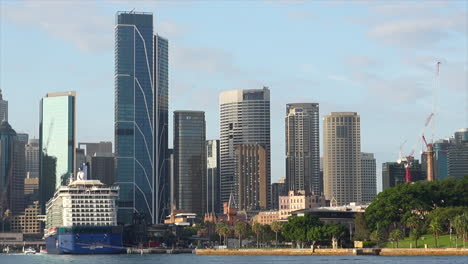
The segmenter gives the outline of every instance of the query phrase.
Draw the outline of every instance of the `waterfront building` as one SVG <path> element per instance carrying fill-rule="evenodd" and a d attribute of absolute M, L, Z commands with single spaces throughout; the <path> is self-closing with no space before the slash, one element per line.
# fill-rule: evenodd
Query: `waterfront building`
<path fill-rule="evenodd" d="M 235 146 L 236 167 L 235 168 L 235 183 L 237 191 L 238 203 L 238 210 L 252 211 L 259 210 L 264 210 L 268 208 L 268 190 L 269 184 L 267 181 L 267 154 L 265 148 L 259 144 L 241 144 Z"/>
<path fill-rule="evenodd" d="M 39 176 L 39 140 L 37 139 L 30 139 L 28 143 L 25 147 L 25 152 L 26 172 L 29 178 L 38 178 Z"/>
<path fill-rule="evenodd" d="M 291 214 L 291 212 L 298 210 L 309 208 L 313 208 L 326 206 L 330 206 L 330 201 L 326 200 L 323 195 L 319 195 L 308 193 L 304 191 L 299 191 L 295 192 L 290 190 L 287 195 L 279 197 L 279 217 L 282 219 L 288 218 Z"/>
<path fill-rule="evenodd" d="M 294 103 L 286 105 L 286 110 L 285 126 L 286 128 L 286 178 L 289 190 L 296 191 L 304 190 L 316 194 L 321 194 L 320 183 L 320 165 L 319 132 L 319 103 Z"/>
<path fill-rule="evenodd" d="M 39 160 L 40 188 L 40 202 L 43 212 L 45 204 L 53 195 L 56 189 L 63 185 L 68 184 L 70 178 L 74 171 L 75 165 L 75 155 L 76 103 L 76 91 L 67 92 L 49 93 L 40 101 L 40 116 L 39 147 L 40 151 Z"/>
<path fill-rule="evenodd" d="M 273 222 L 281 220 L 280 219 L 280 215 L 278 210 L 274 210 L 270 211 L 263 211 L 259 212 L 256 216 L 253 217 L 253 222 L 256 222 L 262 225 L 271 225 Z"/>
<path fill-rule="evenodd" d="M 370 203 L 375 197 L 377 193 L 377 187 L 376 164 L 376 160 L 373 153 L 361 153 L 361 177 L 362 177 L 361 181 L 362 195 L 361 202 L 366 203 Z"/>
<path fill-rule="evenodd" d="M 37 216 L 40 214 L 40 206 L 38 201 L 36 201 L 25 209 L 23 214 L 13 216 L 11 223 L 11 232 L 19 232 L 25 234 L 32 235 L 36 234 L 41 234 L 41 224 Z M 36 179 L 38 178 L 33 178 Z"/>
<path fill-rule="evenodd" d="M 154 111 L 153 38 L 153 13 L 131 12 L 118 12 L 116 16 L 115 37 L 115 132 L 116 183 L 120 186 L 118 204 L 118 222 L 124 224 L 131 224 L 135 212 L 144 217 L 147 223 L 153 223 L 155 219 L 155 203 L 154 134 Z"/>
<path fill-rule="evenodd" d="M 272 183 L 271 188 L 271 209 L 274 210 L 278 210 L 279 208 L 279 197 L 282 196 L 286 196 L 288 192 L 288 187 L 286 183 L 286 179 L 284 178 L 280 178 L 276 183 Z"/>
<path fill-rule="evenodd" d="M 333 203 L 340 205 L 346 204 L 352 202 L 361 202 L 362 196 L 361 169 L 360 116 L 354 112 L 333 112 L 323 118 L 324 134 L 324 191 L 325 197 Z"/>
<path fill-rule="evenodd" d="M 202 111 L 174 111 L 174 180 L 177 209 L 197 214 L 197 216 L 203 216 L 206 211 L 205 207 L 206 203 L 205 195 L 206 191 L 206 134 L 205 113 Z"/>
<path fill-rule="evenodd" d="M 24 201 L 24 180 L 26 175 L 25 168 L 25 146 L 24 142 L 18 140 L 16 133 L 7 121 L 2 121 L 0 127 L 0 195 L 1 193 L 0 202 L 0 215 L 3 215 L 8 209 L 13 214 L 18 214 L 23 212 L 25 204 Z"/>
<path fill-rule="evenodd" d="M 4 100 L 3 97 L 2 91 L 0 88 L 0 122 L 4 121 L 8 121 L 8 101 Z"/>
<path fill-rule="evenodd" d="M 155 183 L 157 187 L 155 187 L 155 223 L 163 223 L 166 216 L 170 211 L 171 206 L 170 201 L 170 183 L 169 160 L 168 144 L 169 96 L 169 56 L 168 58 L 169 50 L 168 40 L 156 34 L 153 39 L 154 53 L 154 86 L 158 92 L 154 93 L 155 111 L 154 149 L 155 165 Z"/>
<path fill-rule="evenodd" d="M 206 213 L 218 213 L 221 211 L 220 192 L 220 179 L 219 166 L 220 162 L 219 151 L 219 140 L 207 140 L 206 145 L 207 168 L 206 179 Z"/>
<path fill-rule="evenodd" d="M 455 136 L 451 139 L 451 143 L 448 147 L 448 177 L 454 177 L 461 180 L 464 176 L 468 175 L 468 128 L 458 130 L 454 135 Z"/>
<path fill-rule="evenodd" d="M 270 144 L 270 90 L 265 87 L 262 89 L 240 90 L 233 90 L 220 93 L 220 166 L 221 188 L 221 202 L 228 202 L 231 193 L 233 193 L 237 202 L 238 200 L 235 182 L 235 172 L 236 164 L 235 149 L 237 145 L 244 144 L 259 144 L 265 149 L 266 155 L 267 204 L 270 205 L 270 185 L 271 181 L 270 160 L 271 151 Z"/>
<path fill-rule="evenodd" d="M 112 153 L 104 152 L 95 152 L 91 158 L 90 166 L 91 168 L 91 174 L 90 172 L 91 179 L 100 181 L 106 185 L 113 185 L 115 182 L 115 161 L 114 157 Z"/>

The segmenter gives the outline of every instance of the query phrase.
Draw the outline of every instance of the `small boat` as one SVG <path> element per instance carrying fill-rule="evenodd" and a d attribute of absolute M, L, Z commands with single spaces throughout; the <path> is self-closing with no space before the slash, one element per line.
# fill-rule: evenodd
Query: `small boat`
<path fill-rule="evenodd" d="M 45 249 L 40 249 L 39 254 L 47 254 L 47 250 Z"/>
<path fill-rule="evenodd" d="M 8 254 L 10 250 L 8 246 L 4 248 L 3 251 L 4 253 Z"/>
<path fill-rule="evenodd" d="M 36 250 L 30 247 L 28 248 L 25 250 L 24 249 L 24 254 L 28 254 L 26 255 L 32 254 L 36 254 Z"/>

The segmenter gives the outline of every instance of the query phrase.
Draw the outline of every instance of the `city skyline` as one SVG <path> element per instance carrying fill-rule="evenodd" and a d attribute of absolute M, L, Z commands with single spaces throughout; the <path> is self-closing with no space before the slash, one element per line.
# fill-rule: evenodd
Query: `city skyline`
<path fill-rule="evenodd" d="M 252 49 L 242 54 L 238 52 L 247 51 L 245 47 L 235 47 L 203 37 L 210 33 L 225 34 L 208 25 L 209 19 L 203 19 L 198 24 L 190 25 L 197 18 L 195 14 L 185 19 L 175 14 L 173 5 L 161 3 L 159 7 L 149 6 L 145 2 L 137 7 L 137 11 L 151 11 L 163 30 L 162 34 L 174 44 L 174 52 L 168 56 L 174 60 L 169 81 L 170 111 L 189 108 L 206 111 L 207 115 L 207 139 L 218 139 L 218 105 L 216 101 L 220 91 L 235 89 L 255 89 L 265 85 L 270 87 L 272 99 L 272 183 L 284 176 L 284 107 L 287 102 L 318 102 L 321 106 L 321 117 L 333 111 L 357 111 L 362 117 L 362 149 L 374 153 L 378 164 L 398 159 L 399 145 L 407 138 L 406 151 L 415 143 L 425 118 L 432 110 L 433 65 L 438 60 L 442 61 L 441 71 L 442 87 L 451 93 L 439 93 L 439 111 L 436 117 L 437 124 L 436 139 L 449 137 L 460 128 L 466 127 L 463 115 L 453 115 L 465 111 L 464 96 L 453 96 L 452 93 L 462 93 L 466 83 L 466 72 L 459 52 L 466 54 L 466 36 L 460 36 L 466 26 L 463 21 L 435 26 L 393 47 L 388 47 L 389 36 L 408 37 L 398 29 L 396 21 L 381 21 L 374 28 L 362 26 L 367 21 L 357 21 L 352 31 L 357 37 L 341 52 L 336 52 L 335 42 L 339 37 L 320 34 L 317 38 L 331 46 L 326 50 L 335 64 L 327 64 L 323 57 L 297 43 L 300 39 L 309 44 L 310 39 L 295 31 L 286 35 L 285 29 L 292 25 L 318 26 L 334 29 L 333 22 L 327 21 L 320 10 L 340 16 L 325 4 L 311 5 L 319 10 L 298 4 L 288 6 L 283 13 L 281 4 L 255 4 L 245 17 L 250 18 L 259 13 L 262 7 L 286 24 L 276 30 L 297 41 L 289 42 L 299 52 L 307 51 L 305 60 L 292 59 L 299 53 L 293 53 L 286 57 L 277 57 L 282 64 L 291 66 L 295 71 L 286 71 L 284 81 L 276 77 L 275 62 L 270 59 L 263 60 L 274 66 L 266 68 L 256 62 L 268 57 L 273 48 L 263 47 L 266 51 L 253 58 L 252 52 L 259 52 L 258 45 L 273 40 L 269 31 L 262 33 L 263 41 L 251 39 Z M 52 87 L 45 77 L 35 78 L 42 70 L 29 74 L 28 66 L 18 67 L 31 51 L 50 70 L 56 70 L 57 65 L 68 65 L 58 56 L 67 57 L 67 61 L 80 55 L 84 58 L 76 60 L 78 65 L 63 67 L 81 74 L 74 74 L 71 90 L 77 90 L 77 141 L 89 141 L 112 140 L 113 78 L 107 73 L 112 73 L 113 41 L 93 43 L 85 35 L 81 42 L 58 31 L 48 31 L 40 24 L 28 29 L 23 27 L 32 23 L 31 16 L 39 15 L 40 11 L 31 12 L 31 3 L 25 1 L 26 7 L 19 12 L 20 4 L 2 3 L 2 49 L 0 86 L 5 100 L 9 101 L 11 123 L 18 132 L 24 131 L 29 133 L 31 138 L 39 136 L 37 103 L 46 92 L 65 90 L 60 86 Z M 437 13 L 435 19 L 440 22 L 446 13 L 462 16 L 463 12 L 456 10 L 462 6 L 455 4 L 430 4 L 426 7 L 412 3 L 393 5 L 406 7 L 406 11 L 396 9 L 401 19 L 426 21 L 428 14 Z M 127 4 L 121 4 L 105 10 L 106 5 L 97 5 L 99 11 L 90 14 L 98 20 L 80 21 L 95 30 L 102 30 L 101 22 L 113 24 L 116 10 L 132 10 Z M 26 52 L 24 58 L 12 44 L 21 42 L 22 37 L 15 30 L 26 36 L 35 38 L 37 46 Z M 383 20 L 390 4 L 353 6 L 351 13 L 366 13 L 370 9 L 383 14 Z M 239 33 L 245 24 L 229 25 L 228 29 L 238 37 L 248 37 L 265 27 L 260 22 L 250 30 Z M 347 62 L 364 71 L 341 76 L 335 62 L 347 58 Z M 51 56 L 46 63 L 37 50 L 47 43 L 56 47 L 57 56 Z M 93 72 L 96 67 L 107 68 L 95 72 L 102 75 L 82 74 L 82 62 Z M 197 54 L 202 51 L 208 51 L 206 64 L 197 64 Z M 35 81 L 34 87 L 17 76 L 27 72 Z M 402 117 L 395 134 L 393 120 L 395 116 Z M 414 44 L 418 44 L 419 53 L 411 57 L 405 57 L 415 48 Z M 448 36 L 436 34 L 441 28 L 449 30 L 452 34 Z M 304 96 L 299 99 L 281 90 L 296 92 Z M 360 51 L 359 46 L 366 43 L 370 45 L 370 51 Z M 105 29 L 104 36 L 114 34 L 112 25 Z M 90 3 L 76 6 L 85 10 L 97 4 Z M 382 69 L 381 73 L 372 72 L 367 68 L 376 66 Z M 396 55 L 395 59 L 380 56 L 381 52 Z M 321 41 L 315 41 L 317 51 L 324 48 Z M 56 81 L 71 77 L 65 72 Z M 88 132 L 87 123 L 98 128 Z M 233 8 L 243 8 L 242 4 L 231 4 Z M 210 53 L 205 46 L 221 52 Z M 200 93 L 207 98 L 194 97 L 194 93 Z M 102 105 L 103 109 L 99 112 L 94 105 Z M 228 75 L 227 81 L 215 80 Z M 386 130 L 393 132 L 383 135 L 379 133 Z M 210 12 L 201 5 L 202 13 Z M 98 62 L 92 67 L 87 61 Z M 248 55 L 255 60 L 244 60 Z M 226 11 L 220 10 L 221 15 L 227 15 Z M 320 136 L 323 140 L 322 122 Z M 350 37 L 342 30 L 343 37 Z M 193 34 L 200 35 L 194 41 Z M 374 40 L 362 40 L 367 36 Z M 336 58 L 346 52 L 347 56 Z M 362 98 L 352 94 L 363 94 Z M 24 104 L 33 106 L 25 109 Z M 184 56 L 188 62 L 183 65 Z M 421 39 L 435 44 L 424 43 Z M 451 44 L 446 46 L 448 38 Z"/>

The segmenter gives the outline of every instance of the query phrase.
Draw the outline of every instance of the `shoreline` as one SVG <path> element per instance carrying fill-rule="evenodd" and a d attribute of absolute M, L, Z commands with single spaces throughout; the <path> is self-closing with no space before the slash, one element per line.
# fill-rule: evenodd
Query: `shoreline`
<path fill-rule="evenodd" d="M 352 255 L 397 256 L 468 256 L 468 248 L 430 248 L 426 249 L 394 248 L 389 248 L 377 249 L 366 248 L 362 249 L 314 249 L 316 250 L 308 249 L 199 249 L 195 250 L 194 254 L 199 255 L 296 255 L 300 256 L 309 255 Z"/>

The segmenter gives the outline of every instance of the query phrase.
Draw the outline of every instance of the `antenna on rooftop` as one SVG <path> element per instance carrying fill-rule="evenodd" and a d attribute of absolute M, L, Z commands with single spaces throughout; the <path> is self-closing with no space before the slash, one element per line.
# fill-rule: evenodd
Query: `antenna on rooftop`
<path fill-rule="evenodd" d="M 134 12 L 135 8 L 134 8 L 128 13 L 130 14 Z"/>

